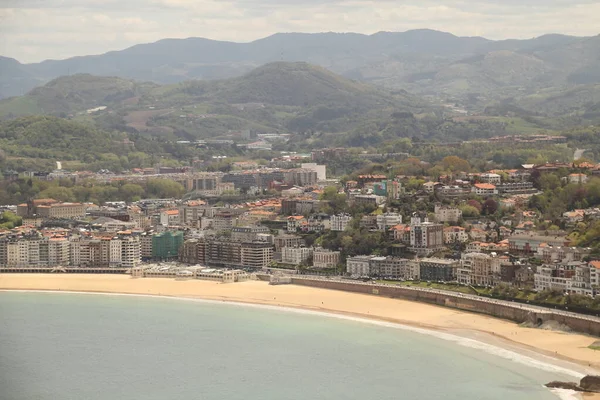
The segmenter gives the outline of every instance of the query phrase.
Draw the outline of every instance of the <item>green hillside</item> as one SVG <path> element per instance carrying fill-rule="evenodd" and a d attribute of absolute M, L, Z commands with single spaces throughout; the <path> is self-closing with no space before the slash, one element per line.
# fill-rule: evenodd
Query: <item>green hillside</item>
<path fill-rule="evenodd" d="M 320 104 L 333 104 L 354 107 L 364 107 L 368 108 L 403 105 L 421 107 L 424 103 L 405 93 L 395 96 L 388 92 L 370 85 L 350 80 L 322 68 L 305 63 L 288 63 L 278 62 L 264 65 L 241 77 L 217 81 L 189 81 L 174 85 L 165 86 L 155 89 L 142 98 L 142 102 L 150 103 L 157 102 L 163 106 L 170 106 L 206 102 L 222 102 L 231 104 L 260 103 L 283 106 L 308 107 Z"/>
<path fill-rule="evenodd" d="M 44 85 L 32 90 L 24 96 L 10 98 L 0 101 L 0 117 L 41 114 L 56 115 L 66 115 L 104 106 L 120 105 L 129 101 L 133 103 L 137 101 L 136 97 L 145 93 L 157 85 L 146 83 L 141 83 L 115 77 L 102 77 L 85 74 L 79 74 L 57 78 Z"/>

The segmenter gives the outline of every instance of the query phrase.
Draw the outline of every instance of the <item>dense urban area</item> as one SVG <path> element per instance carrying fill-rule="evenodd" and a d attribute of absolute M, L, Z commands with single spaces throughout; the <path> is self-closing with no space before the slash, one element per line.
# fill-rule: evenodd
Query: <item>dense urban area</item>
<path fill-rule="evenodd" d="M 425 74 L 420 63 L 404 65 L 413 72 L 405 76 L 396 69 L 339 70 L 344 64 L 330 70 L 303 62 L 253 62 L 218 80 L 168 77 L 147 82 L 140 64 L 125 77 L 89 76 L 85 57 L 77 70 L 45 71 L 13 62 L 13 72 L 30 71 L 31 82 L 7 75 L 0 105 L 0 272 L 125 272 L 146 276 L 181 276 L 202 274 L 210 279 L 241 280 L 252 274 L 323 276 L 450 291 L 597 314 L 600 307 L 600 117 L 594 71 L 580 52 L 593 47 L 598 38 L 550 38 L 480 44 L 475 49 L 467 37 L 451 39 L 458 58 L 450 58 L 426 40 L 429 35 L 437 41 L 442 33 L 431 31 L 414 36 L 396 33 L 399 49 L 414 49 L 436 60 L 438 70 Z M 516 69 L 515 57 L 524 62 L 537 57 L 554 73 L 497 73 L 488 69 L 504 60 Z M 332 66 L 352 56 L 349 52 L 338 54 L 331 50 Z M 468 80 L 451 68 L 470 68 Z M 580 60 L 568 68 L 559 60 Z M 187 71 L 183 60 L 176 70 Z M 481 62 L 493 56 L 493 64 Z"/>
<path fill-rule="evenodd" d="M 3 206 L 0 235 L 0 271 L 64 271 L 70 269 L 110 272 L 136 271 L 148 274 L 172 273 L 189 274 L 192 266 L 207 274 L 234 273 L 233 280 L 248 272 L 342 276 L 348 279 L 371 279 L 419 287 L 430 287 L 534 303 L 581 309 L 600 309 L 600 260 L 598 241 L 600 224 L 600 166 L 581 159 L 571 163 L 528 164 L 517 168 L 473 172 L 468 160 L 449 155 L 434 165 L 405 156 L 380 155 L 393 161 L 396 171 L 352 173 L 341 178 L 328 177 L 327 164 L 350 158 L 347 148 L 326 148 L 307 154 L 284 155 L 263 164 L 252 160 L 217 162 L 228 165 L 228 172 L 206 172 L 200 167 L 163 167 L 136 169 L 123 173 L 55 170 L 51 172 L 5 173 L 5 190 L 10 196 L 23 198 L 22 203 Z M 113 201 L 105 200 L 107 192 Z"/>

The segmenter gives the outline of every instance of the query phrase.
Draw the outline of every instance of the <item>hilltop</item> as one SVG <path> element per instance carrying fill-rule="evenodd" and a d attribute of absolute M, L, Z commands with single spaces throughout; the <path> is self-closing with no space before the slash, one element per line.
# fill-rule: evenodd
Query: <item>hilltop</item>
<path fill-rule="evenodd" d="M 369 85 L 351 80 L 335 74 L 323 68 L 302 62 L 290 63 L 276 62 L 264 65 L 238 78 L 215 81 L 188 81 L 180 84 L 162 87 L 149 93 L 142 101 L 154 96 L 158 101 L 176 103 L 184 100 L 222 102 L 233 104 L 254 103 L 264 103 L 274 105 L 299 107 L 312 106 L 320 104 L 357 105 L 368 107 L 376 107 L 396 105 L 401 100 L 417 102 L 416 97 L 404 93 L 400 96 L 395 96 L 385 90 Z"/>
<path fill-rule="evenodd" d="M 281 33 L 248 43 L 237 43 L 211 40 L 202 38 L 166 39 L 100 55 L 76 57 L 65 60 L 54 60 L 33 64 L 21 64 L 14 60 L 0 58 L 0 68 L 3 72 L 1 96 L 20 94 L 39 84 L 63 75 L 85 73 L 169 84 L 197 79 L 207 80 L 224 79 L 241 76 L 264 64 L 277 61 L 294 62 L 301 61 L 320 66 L 340 75 L 394 89 L 403 89 L 413 93 L 431 96 L 480 111 L 491 103 L 535 94 L 539 90 L 558 90 L 600 83 L 600 37 L 577 37 L 553 34 L 526 40 L 508 40 L 494 41 L 479 37 L 460 37 L 444 32 L 421 29 L 404 32 L 381 32 L 371 35 L 348 33 Z"/>
<path fill-rule="evenodd" d="M 430 107 L 427 101 L 403 91 L 394 92 L 339 76 L 323 68 L 301 62 L 295 63 L 276 62 L 264 65 L 240 77 L 213 81 L 189 81 L 163 86 L 111 77 L 98 77 L 87 74 L 81 74 L 58 78 L 43 86 L 32 90 L 27 95 L 0 101 L 0 116 L 13 117 L 22 115 L 41 114 L 64 116 L 71 115 L 78 119 L 91 120 L 102 128 L 144 132 L 157 135 L 190 139 L 202 137 L 215 137 L 232 130 L 250 129 L 257 132 L 321 130 L 339 132 L 351 129 L 360 120 L 398 111 L 419 112 Z M 107 107 L 90 115 L 84 111 L 98 107 Z"/>

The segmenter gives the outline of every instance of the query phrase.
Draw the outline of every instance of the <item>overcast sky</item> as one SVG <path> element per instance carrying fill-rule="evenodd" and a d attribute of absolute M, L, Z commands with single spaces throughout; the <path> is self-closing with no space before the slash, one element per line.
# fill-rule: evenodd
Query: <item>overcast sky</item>
<path fill-rule="evenodd" d="M 402 31 L 418 28 L 428 28 L 446 31 L 462 36 L 482 36 L 492 39 L 515 38 L 529 38 L 548 33 L 560 33 L 584 36 L 600 34 L 600 0 L 309 0 L 0 0 L 0 55 L 12 57 L 22 62 L 35 62 L 47 59 L 60 59 L 78 55 L 96 54 L 166 38 L 204 37 L 214 39 L 246 42 L 278 32 L 355 32 L 371 34 L 380 31 Z"/>

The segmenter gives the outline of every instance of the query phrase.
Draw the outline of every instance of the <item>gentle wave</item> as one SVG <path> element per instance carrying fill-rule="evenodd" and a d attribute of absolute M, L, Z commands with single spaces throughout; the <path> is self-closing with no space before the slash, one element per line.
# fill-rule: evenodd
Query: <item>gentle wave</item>
<path fill-rule="evenodd" d="M 435 337 L 446 341 L 450 341 L 462 346 L 471 348 L 524 365 L 549 372 L 567 375 L 571 376 L 579 380 L 585 376 L 583 373 L 531 357 L 487 343 L 453 334 L 396 323 L 346 315 L 330 312 L 272 305 L 249 303 L 239 301 L 202 299 L 161 295 L 134 294 L 118 293 L 96 292 L 37 290 L 0 290 L 0 292 L 32 292 L 98 295 L 140 297 L 146 297 L 212 304 L 224 304 L 270 310 L 291 312 L 299 314 L 315 315 L 353 321 L 419 333 Z M 569 393 L 559 392 L 562 399 L 578 399 Z M 549 360 L 555 360 L 542 354 L 538 355 Z M 562 397 L 568 395 L 572 397 Z"/>
<path fill-rule="evenodd" d="M 560 398 L 560 399 L 565 400 L 580 400 L 581 398 L 580 393 L 571 390 L 554 388 L 549 390 Z"/>

